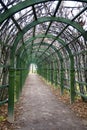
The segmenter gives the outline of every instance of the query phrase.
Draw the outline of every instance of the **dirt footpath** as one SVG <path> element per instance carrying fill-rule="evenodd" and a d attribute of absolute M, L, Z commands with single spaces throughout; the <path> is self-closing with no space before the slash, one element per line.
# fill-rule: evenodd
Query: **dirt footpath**
<path fill-rule="evenodd" d="M 42 81 L 38 75 L 32 74 L 27 78 L 27 79 L 24 87 L 22 95 L 20 101 L 21 106 L 19 106 L 20 116 L 17 117 L 15 122 L 16 126 L 16 130 L 52 130 L 87 130 L 87 127 L 83 125 L 83 122 L 75 116 L 73 112 L 71 112 L 69 108 L 64 104 L 56 99 L 56 96 L 54 95 L 53 94 L 47 85 Z"/>

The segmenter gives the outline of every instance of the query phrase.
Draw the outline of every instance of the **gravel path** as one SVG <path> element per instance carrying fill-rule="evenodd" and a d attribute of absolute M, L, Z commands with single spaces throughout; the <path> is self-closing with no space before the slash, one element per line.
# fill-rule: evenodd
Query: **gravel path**
<path fill-rule="evenodd" d="M 17 128 L 16 130 L 20 129 L 23 130 L 87 130 L 87 127 L 82 124 L 82 121 L 75 116 L 66 105 L 56 99 L 55 95 L 53 95 L 53 94 L 46 83 L 43 83 L 45 82 L 41 80 L 39 76 L 35 74 L 31 74 L 27 79 L 25 84 L 21 98 L 21 105 L 23 105 L 18 108 L 19 109 L 21 113 L 19 117 L 15 120 Z"/>

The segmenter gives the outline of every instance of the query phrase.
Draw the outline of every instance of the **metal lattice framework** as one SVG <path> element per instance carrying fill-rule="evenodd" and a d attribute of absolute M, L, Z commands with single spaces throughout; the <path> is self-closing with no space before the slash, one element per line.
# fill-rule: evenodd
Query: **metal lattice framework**
<path fill-rule="evenodd" d="M 61 93 L 63 95 L 64 89 L 68 89 L 70 93 L 70 103 L 74 102 L 76 94 L 81 96 L 84 102 L 87 100 L 87 0 L 29 0 L 0 0 L 0 58 L 0 104 L 8 102 L 8 110 L 9 120 L 13 120 L 14 107 L 14 103 L 19 97 L 22 90 L 23 85 L 29 70 L 29 66 L 33 63 L 37 65 L 37 72 L 47 80 L 58 87 L 58 85 L 61 89 Z"/>

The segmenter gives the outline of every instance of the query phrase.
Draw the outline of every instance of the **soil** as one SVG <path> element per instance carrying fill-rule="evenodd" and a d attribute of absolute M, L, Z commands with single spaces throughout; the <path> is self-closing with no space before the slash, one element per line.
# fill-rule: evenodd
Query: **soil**
<path fill-rule="evenodd" d="M 64 99 L 65 103 L 62 102 L 63 98 L 60 96 L 59 95 L 59 90 L 57 94 L 57 90 L 52 87 L 49 87 L 39 76 L 35 74 L 30 74 L 32 75 L 29 75 L 26 81 L 25 85 L 23 89 L 22 96 L 21 94 L 20 100 L 18 104 L 16 104 L 15 115 L 15 123 L 14 121 L 15 130 L 53 130 L 87 130 L 87 120 L 83 119 L 84 118 L 79 118 L 76 116 L 76 112 L 73 112 L 72 109 L 75 106 L 70 105 L 68 96 L 65 96 L 68 98 Z"/>

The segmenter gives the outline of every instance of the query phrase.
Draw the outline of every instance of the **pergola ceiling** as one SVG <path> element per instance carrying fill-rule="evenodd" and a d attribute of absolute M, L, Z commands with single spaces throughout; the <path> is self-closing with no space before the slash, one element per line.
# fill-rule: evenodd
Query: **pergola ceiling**
<path fill-rule="evenodd" d="M 21 50 L 20 54 L 27 51 L 27 55 L 32 56 L 30 55 L 34 55 L 34 60 L 39 58 L 40 59 L 44 57 L 45 53 L 49 53 L 51 55 L 55 52 L 49 47 L 54 46 L 64 55 L 69 53 L 68 49 L 70 49 L 72 54 L 73 54 L 77 51 L 78 51 L 83 47 L 84 51 L 86 48 L 86 42 L 84 42 L 84 39 L 87 40 L 87 32 L 86 34 L 87 26 L 87 18 L 86 20 L 87 14 L 87 5 L 86 0 L 54 0 L 56 1 L 50 0 L 52 1 L 46 0 L 33 0 L 35 1 L 29 0 L 1 0 L 0 3 L 0 12 L 1 10 L 0 19 L 0 25 L 1 32 L 0 30 L 1 46 L 2 50 L 4 50 L 4 46 L 9 53 L 10 49 L 8 48 L 12 48 L 11 49 L 14 54 L 14 55 L 18 55 L 19 50 Z M 49 43 L 46 47 L 44 43 Z M 81 46 L 79 41 L 81 40 L 82 44 Z M 26 46 L 30 46 L 30 50 L 28 47 Z M 35 44 L 37 44 L 38 43 L 37 47 Z"/>

